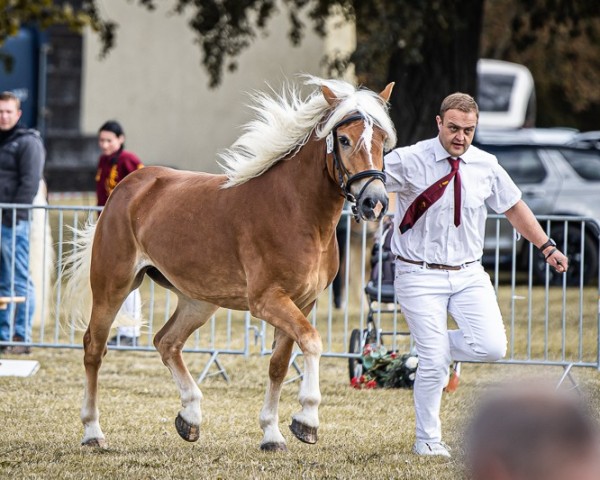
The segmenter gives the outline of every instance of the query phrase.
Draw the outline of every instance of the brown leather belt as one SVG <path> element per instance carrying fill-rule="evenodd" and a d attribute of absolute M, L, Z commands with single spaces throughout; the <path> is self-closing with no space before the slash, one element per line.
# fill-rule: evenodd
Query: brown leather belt
<path fill-rule="evenodd" d="M 430 263 L 425 262 L 421 261 L 418 261 L 407 259 L 401 256 L 397 255 L 396 258 L 397 259 L 404 262 L 416 265 L 420 265 L 430 269 L 445 270 L 449 270 L 454 271 L 461 270 L 464 266 L 477 262 L 475 261 L 470 261 L 463 264 L 455 266 L 449 265 Z"/>

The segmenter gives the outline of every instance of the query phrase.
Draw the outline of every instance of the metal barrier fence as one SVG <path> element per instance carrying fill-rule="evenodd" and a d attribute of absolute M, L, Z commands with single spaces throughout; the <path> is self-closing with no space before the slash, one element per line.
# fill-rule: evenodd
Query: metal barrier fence
<path fill-rule="evenodd" d="M 551 365 L 564 366 L 566 374 L 572 366 L 600 368 L 600 297 L 598 260 L 600 256 L 598 226 L 592 219 L 580 217 L 538 217 L 540 222 L 571 260 L 571 275 L 558 277 L 549 270 L 534 247 L 518 237 L 503 216 L 489 215 L 485 254 L 482 260 L 496 289 L 509 340 L 507 357 L 500 363 Z M 310 316 L 311 321 L 321 334 L 324 348 L 323 356 L 358 359 L 359 351 L 349 345 L 353 331 L 364 332 L 372 319 L 378 336 L 390 350 L 408 351 L 410 347 L 406 324 L 395 302 L 383 299 L 380 284 L 376 295 L 366 295 L 364 288 L 370 278 L 372 260 L 379 269 L 382 264 L 371 256 L 375 238 L 382 233 L 382 225 L 355 223 L 347 210 L 340 221 L 345 223 L 347 235 L 338 242 L 344 242 L 346 253 L 340 272 L 343 280 L 341 308 L 335 308 L 331 286 L 320 296 Z M 0 210 L 23 208 L 30 212 L 30 269 L 34 277 L 36 300 L 33 334 L 30 343 L 31 347 L 81 348 L 82 333 L 73 326 L 68 317 L 68 306 L 61 305 L 62 259 L 72 246 L 70 242 L 87 222 L 95 221 L 99 208 L 80 206 L 41 206 L 0 204 Z M 272 327 L 246 313 L 221 309 L 186 342 L 185 351 L 209 354 L 209 359 L 199 379 L 206 378 L 212 365 L 227 380 L 227 374 L 218 358 L 222 355 L 270 354 Z M 146 278 L 141 287 L 143 324 L 141 337 L 135 347 L 114 347 L 123 350 L 153 350 L 152 337 L 173 312 L 177 301 L 173 294 Z M 9 279 L 1 278 L 8 290 L 0 293 L 9 316 L 13 316 L 16 308 L 30 308 L 32 304 L 27 297 L 21 304 L 15 297 L 14 262 L 10 262 Z M 0 346 L 14 345 L 13 340 L 0 341 Z M 10 232 L 14 229 L 3 229 L 3 236 Z M 15 331 L 10 325 L 10 340 Z M 292 365 L 301 373 L 294 360 Z"/>

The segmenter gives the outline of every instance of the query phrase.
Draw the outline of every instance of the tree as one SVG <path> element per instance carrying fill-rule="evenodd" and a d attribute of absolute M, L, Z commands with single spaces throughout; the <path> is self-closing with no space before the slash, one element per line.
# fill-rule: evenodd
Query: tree
<path fill-rule="evenodd" d="M 106 54 L 114 46 L 115 38 L 116 23 L 102 19 L 98 11 L 96 0 L 59 1 L 45 0 L 0 0 L 0 42 L 0 46 L 11 36 L 16 35 L 22 25 L 34 24 L 43 29 L 58 24 L 64 24 L 75 30 L 80 31 L 87 25 L 99 34 L 103 45 L 102 54 Z M 0 52 L 0 61 L 4 63 L 4 67 L 9 71 L 12 67 L 12 58 Z"/>
<path fill-rule="evenodd" d="M 502 17 L 498 12 L 504 8 L 506 50 L 494 51 L 497 38 L 486 40 L 483 51 L 496 57 L 511 57 L 513 50 L 522 53 L 528 51 L 527 46 L 545 41 L 551 44 L 558 32 L 566 32 L 573 38 L 587 37 L 593 45 L 598 46 L 598 31 L 588 27 L 587 20 L 600 18 L 600 2 L 588 0 L 510 0 L 512 6 L 507 9 L 505 0 L 369 0 L 259 0 L 172 0 L 174 12 L 190 16 L 189 24 L 202 51 L 202 62 L 209 74 L 212 87 L 218 85 L 225 70 L 235 70 L 237 58 L 251 43 L 254 38 L 268 30 L 268 22 L 279 5 L 283 5 L 290 20 L 289 37 L 294 44 L 301 42 L 306 26 L 302 20 L 304 11 L 317 34 L 325 34 L 325 20 L 335 13 L 355 22 L 357 31 L 357 49 L 348 57 L 335 56 L 327 60 L 332 72 L 340 72 L 350 64 L 354 65 L 359 81 L 370 88 L 381 89 L 388 81 L 395 81 L 396 85 L 391 101 L 391 113 L 398 130 L 399 144 L 408 144 L 436 133 L 434 117 L 444 96 L 455 90 L 476 94 L 476 63 L 480 55 L 485 7 L 491 10 L 487 25 Z M 96 0 L 81 0 L 76 2 L 41 0 L 17 1 L 0 1 L 0 5 L 7 13 L 0 22 L 0 43 L 17 29 L 20 23 L 33 20 L 44 26 L 54 23 L 67 23 L 76 29 L 89 24 L 101 37 L 104 54 L 114 47 L 117 25 L 99 15 Z M 548 91 L 564 87 L 568 97 L 576 94 L 577 88 L 557 82 Z M 138 4 L 149 9 L 155 9 L 156 0 L 137 0 Z M 572 47 L 567 53 L 566 66 L 575 53 Z M 599 56 L 594 51 L 593 65 L 597 65 Z M 578 78 L 571 78 L 571 83 L 577 86 Z M 536 59 L 544 58 L 537 49 Z M 582 104 L 575 100 L 574 105 L 578 109 Z"/>
<path fill-rule="evenodd" d="M 538 126 L 570 126 L 584 130 L 599 129 L 600 104 L 600 31 L 599 2 L 558 2 L 555 9 L 550 11 L 546 7 L 549 2 L 514 0 L 487 0 L 482 45 L 483 56 L 502 59 L 527 65 L 535 79 L 538 102 Z"/>
<path fill-rule="evenodd" d="M 351 56 L 359 79 L 367 85 L 378 88 L 387 82 L 395 81 L 396 85 L 391 100 L 391 115 L 397 129 L 399 145 L 404 145 L 435 135 L 437 131 L 435 120 L 442 99 L 451 92 L 461 91 L 476 95 L 476 66 L 479 55 L 484 0 L 472 0 L 468 2 L 452 0 L 429 0 L 431 1 L 403 2 L 378 1 L 370 2 L 355 2 L 355 19 L 357 27 L 358 48 Z"/>

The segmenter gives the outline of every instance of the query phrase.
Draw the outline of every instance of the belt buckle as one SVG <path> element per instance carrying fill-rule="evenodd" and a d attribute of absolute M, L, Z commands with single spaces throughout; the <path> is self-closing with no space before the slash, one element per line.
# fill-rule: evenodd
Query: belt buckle
<path fill-rule="evenodd" d="M 430 269 L 442 270 L 446 270 L 448 269 L 444 268 L 444 265 L 431 263 L 433 264 L 426 263 L 426 267 Z"/>
<path fill-rule="evenodd" d="M 464 265 L 456 266 L 447 265 L 439 264 L 426 264 L 427 268 L 432 269 L 450 271 L 457 271 L 462 269 Z"/>

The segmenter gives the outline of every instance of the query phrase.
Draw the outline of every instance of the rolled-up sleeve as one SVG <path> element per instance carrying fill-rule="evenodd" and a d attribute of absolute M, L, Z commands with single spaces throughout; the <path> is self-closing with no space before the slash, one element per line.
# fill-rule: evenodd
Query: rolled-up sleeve
<path fill-rule="evenodd" d="M 402 186 L 402 166 L 400 153 L 398 149 L 396 149 L 389 153 L 384 158 L 386 181 L 386 188 L 388 192 L 397 192 L 401 190 Z"/>
<path fill-rule="evenodd" d="M 522 198 L 522 193 L 506 171 L 498 164 L 496 164 L 493 169 L 494 173 L 491 195 L 487 198 L 486 202 L 491 209 L 498 213 L 504 213 L 516 204 Z"/>

